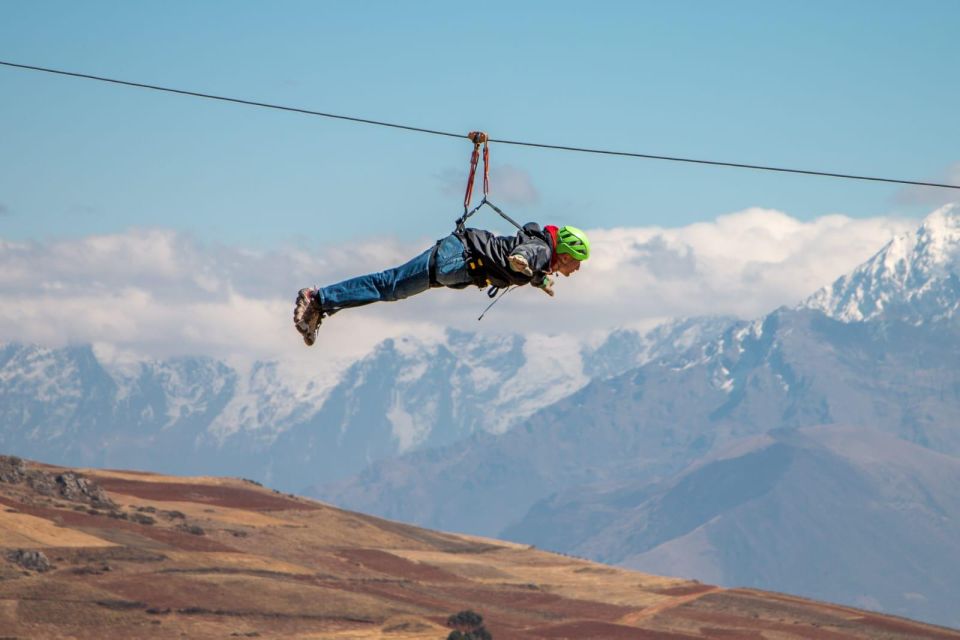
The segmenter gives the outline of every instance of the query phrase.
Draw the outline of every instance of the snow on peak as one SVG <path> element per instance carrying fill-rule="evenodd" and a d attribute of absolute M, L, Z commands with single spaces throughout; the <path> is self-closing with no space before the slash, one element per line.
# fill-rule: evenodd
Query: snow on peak
<path fill-rule="evenodd" d="M 808 298 L 799 307 L 817 309 L 834 318 L 846 322 L 860 322 L 891 314 L 914 323 L 940 317 L 952 317 L 960 305 L 960 204 L 950 204 L 930 213 L 916 231 L 896 237 L 865 263 Z"/>

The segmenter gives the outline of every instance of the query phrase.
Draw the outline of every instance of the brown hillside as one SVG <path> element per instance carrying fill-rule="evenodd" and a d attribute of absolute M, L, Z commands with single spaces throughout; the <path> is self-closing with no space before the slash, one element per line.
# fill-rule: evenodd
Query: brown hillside
<path fill-rule="evenodd" d="M 960 639 L 960 632 L 779 594 L 739 589 L 721 589 L 694 582 L 631 572 L 505 542 L 435 532 L 346 511 L 269 490 L 247 481 L 217 478 L 176 478 L 142 473 L 63 469 L 0 456 L 0 638 L 321 638 L 444 639 L 451 630 L 444 625 L 450 615 L 469 608 L 484 616 L 484 625 L 496 640 L 573 638 L 774 640 L 795 638 L 852 639 Z"/>

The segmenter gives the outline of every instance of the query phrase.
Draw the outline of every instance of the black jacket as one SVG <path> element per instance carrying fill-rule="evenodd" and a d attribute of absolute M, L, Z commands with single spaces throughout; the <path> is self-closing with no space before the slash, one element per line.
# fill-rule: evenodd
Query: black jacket
<path fill-rule="evenodd" d="M 514 236 L 498 236 L 488 231 L 469 228 L 454 233 L 464 243 L 467 265 L 475 264 L 470 269 L 476 285 L 482 287 L 490 285 L 501 288 L 513 285 L 540 284 L 549 272 L 553 253 L 552 238 L 535 223 L 528 223 Z M 530 276 L 512 270 L 509 265 L 508 257 L 515 254 L 522 255 L 527 261 L 534 275 Z"/>

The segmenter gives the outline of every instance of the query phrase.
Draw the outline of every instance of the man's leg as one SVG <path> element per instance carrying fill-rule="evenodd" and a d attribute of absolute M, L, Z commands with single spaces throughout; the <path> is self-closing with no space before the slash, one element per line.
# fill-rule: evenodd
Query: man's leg
<path fill-rule="evenodd" d="M 314 345 L 318 328 L 322 320 L 323 314 L 314 289 L 310 288 L 303 288 L 298 292 L 293 315 L 294 326 L 302 336 L 306 345 L 310 346 Z"/>
<path fill-rule="evenodd" d="M 323 317 L 345 308 L 360 306 L 379 301 L 392 301 L 402 299 L 429 289 L 429 264 L 433 247 L 403 265 L 377 273 L 356 277 L 330 286 L 317 289 L 301 289 L 296 300 L 293 317 L 295 327 L 302 336 L 307 346 L 312 346 Z"/>
<path fill-rule="evenodd" d="M 361 306 L 380 301 L 396 301 L 422 292 L 431 287 L 430 276 L 431 259 L 435 260 L 436 284 L 450 286 L 467 284 L 472 281 L 466 269 L 463 244 L 452 234 L 403 265 L 377 273 L 356 277 L 327 287 L 300 290 L 294 313 L 294 324 L 308 346 L 314 343 L 317 329 L 323 317 L 345 308 Z"/>
<path fill-rule="evenodd" d="M 464 247 L 460 239 L 454 235 L 450 235 L 440 241 L 437 247 L 435 259 L 435 275 L 437 284 L 447 286 L 456 287 L 473 282 L 469 273 L 464 256 Z"/>
<path fill-rule="evenodd" d="M 375 302 L 400 300 L 427 290 L 430 286 L 429 275 L 429 262 L 433 249 L 432 247 L 403 265 L 376 273 L 360 276 L 317 290 L 320 306 L 324 314 L 332 314 L 344 308 L 361 306 Z"/>

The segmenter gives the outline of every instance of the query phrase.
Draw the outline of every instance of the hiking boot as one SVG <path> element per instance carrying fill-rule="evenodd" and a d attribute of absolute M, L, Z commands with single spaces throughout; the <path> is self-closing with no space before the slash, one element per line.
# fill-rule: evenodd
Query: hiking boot
<path fill-rule="evenodd" d="M 323 314 L 319 300 L 318 293 L 315 289 L 304 288 L 299 291 L 296 301 L 293 317 L 295 327 L 302 336 L 306 346 L 312 346 L 316 339 L 318 328 L 321 323 Z"/>

